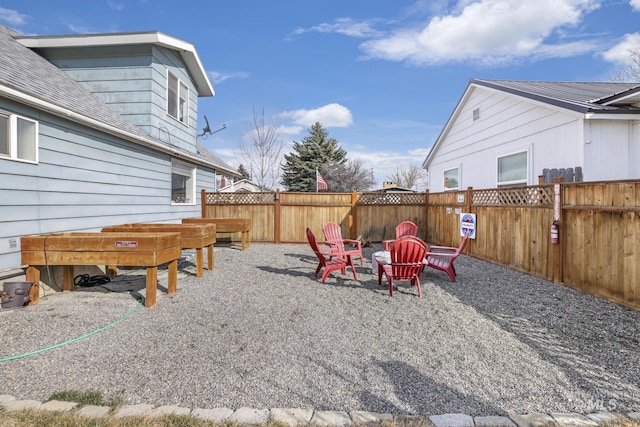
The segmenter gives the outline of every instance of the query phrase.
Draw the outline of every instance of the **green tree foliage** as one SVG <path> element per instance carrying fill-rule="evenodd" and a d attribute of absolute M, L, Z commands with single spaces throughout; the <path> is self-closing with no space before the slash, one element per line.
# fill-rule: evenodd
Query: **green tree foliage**
<path fill-rule="evenodd" d="M 309 135 L 304 138 L 300 142 L 294 141 L 293 148 L 294 152 L 284 155 L 285 163 L 282 167 L 282 178 L 281 182 L 286 190 L 300 192 L 316 192 L 316 168 L 321 169 L 323 165 L 332 162 L 338 164 L 344 164 L 347 160 L 347 152 L 338 146 L 338 141 L 333 138 L 328 138 L 328 133 L 318 121 L 309 130 Z M 328 190 L 333 191 L 330 185 Z"/>
<path fill-rule="evenodd" d="M 242 177 L 242 179 L 246 179 L 250 181 L 251 177 L 249 173 L 246 169 L 243 164 L 240 164 L 237 171 Z"/>

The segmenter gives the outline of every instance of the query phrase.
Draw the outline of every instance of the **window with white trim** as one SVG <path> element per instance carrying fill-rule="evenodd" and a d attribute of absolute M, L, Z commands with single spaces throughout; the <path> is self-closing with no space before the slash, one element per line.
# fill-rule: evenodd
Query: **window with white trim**
<path fill-rule="evenodd" d="M 528 152 L 525 151 L 517 153 L 499 157 L 497 159 L 497 186 L 500 187 L 518 185 L 527 185 L 528 157 Z"/>
<path fill-rule="evenodd" d="M 0 157 L 37 163 L 38 159 L 38 122 L 21 116 L 0 111 Z"/>
<path fill-rule="evenodd" d="M 177 120 L 188 126 L 189 92 L 188 86 L 185 84 L 172 73 L 168 71 L 167 78 L 167 114 Z"/>
<path fill-rule="evenodd" d="M 196 171 L 195 167 L 182 163 L 173 161 L 172 164 L 172 173 L 171 179 L 172 183 L 171 204 L 184 204 L 191 205 L 195 204 L 195 175 Z"/>
<path fill-rule="evenodd" d="M 453 190 L 457 190 L 459 186 L 459 168 L 453 168 L 444 171 L 444 191 Z"/>

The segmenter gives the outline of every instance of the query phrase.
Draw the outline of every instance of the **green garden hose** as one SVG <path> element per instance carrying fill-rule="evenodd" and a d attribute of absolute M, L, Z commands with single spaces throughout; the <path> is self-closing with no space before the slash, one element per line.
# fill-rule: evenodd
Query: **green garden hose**
<path fill-rule="evenodd" d="M 4 362 L 24 358 L 48 351 L 82 340 L 112 327 L 122 322 L 132 316 L 140 307 L 144 305 L 144 297 L 137 292 L 131 292 L 131 295 L 137 299 L 139 303 L 134 309 L 121 318 L 103 327 L 78 337 L 48 347 L 22 354 L 3 358 L 0 358 L 0 362 Z"/>

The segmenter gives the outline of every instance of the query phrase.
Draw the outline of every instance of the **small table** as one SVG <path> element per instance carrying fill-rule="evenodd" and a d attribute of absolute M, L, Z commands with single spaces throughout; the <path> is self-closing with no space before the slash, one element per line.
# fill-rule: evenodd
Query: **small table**
<path fill-rule="evenodd" d="M 384 264 L 390 264 L 391 262 L 390 255 L 390 251 L 377 251 L 372 254 L 372 262 L 371 260 L 372 268 L 372 273 L 375 274 L 380 272 L 380 266 Z"/>

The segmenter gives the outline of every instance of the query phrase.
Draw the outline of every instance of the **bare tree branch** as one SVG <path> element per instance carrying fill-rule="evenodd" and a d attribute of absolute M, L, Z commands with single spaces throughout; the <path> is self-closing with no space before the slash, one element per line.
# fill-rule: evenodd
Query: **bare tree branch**
<path fill-rule="evenodd" d="M 636 82 L 640 81 L 640 47 L 636 47 L 629 50 L 630 64 L 624 69 L 613 76 L 612 80 L 616 81 L 627 82 Z"/>
<path fill-rule="evenodd" d="M 252 181 L 264 189 L 272 189 L 278 181 L 280 168 L 281 155 L 284 143 L 280 137 L 277 127 L 273 123 L 265 125 L 264 108 L 257 112 L 254 106 L 253 113 L 253 127 L 247 135 L 246 139 L 243 137 L 240 142 L 240 149 L 241 155 L 248 165 Z"/>
<path fill-rule="evenodd" d="M 417 185 L 420 181 L 425 179 L 425 171 L 421 169 L 414 165 L 405 165 L 396 167 L 395 171 L 389 176 L 388 175 L 388 180 L 395 183 L 399 187 L 410 189 Z"/>

